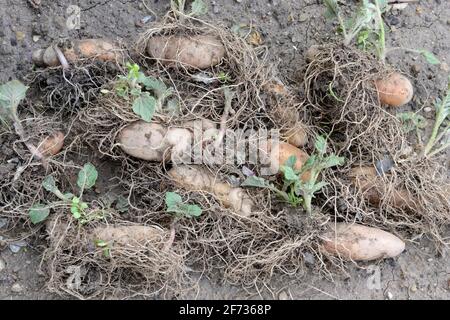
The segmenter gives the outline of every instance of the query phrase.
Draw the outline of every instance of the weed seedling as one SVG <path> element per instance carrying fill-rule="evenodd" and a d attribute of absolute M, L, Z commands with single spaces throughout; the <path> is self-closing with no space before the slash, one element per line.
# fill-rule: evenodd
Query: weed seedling
<path fill-rule="evenodd" d="M 127 63 L 128 74 L 125 76 L 121 75 L 115 87 L 115 90 L 118 95 L 126 100 L 132 100 L 132 110 L 145 121 L 150 122 L 156 112 L 161 112 L 166 111 L 176 115 L 179 107 L 177 98 L 166 101 L 173 93 L 173 89 L 168 87 L 160 80 L 146 75 L 140 71 L 140 67 L 136 64 Z"/>
<path fill-rule="evenodd" d="M 422 55 L 429 64 L 438 64 L 441 62 L 430 52 L 424 49 L 419 50 L 401 47 L 387 48 L 385 44 L 386 32 L 382 15 L 387 9 L 387 0 L 361 0 L 355 14 L 345 19 L 338 4 L 338 0 L 323 0 L 327 9 L 325 15 L 329 19 L 337 19 L 339 24 L 339 30 L 343 36 L 343 44 L 350 45 L 354 40 L 358 48 L 369 51 L 374 50 L 379 59 L 384 62 L 387 53 L 396 50 L 401 50 Z"/>
<path fill-rule="evenodd" d="M 88 163 L 83 166 L 83 168 L 78 172 L 77 184 L 80 190 L 80 195 L 76 196 L 71 193 L 62 193 L 56 185 L 56 182 L 53 176 L 47 176 L 42 183 L 44 189 L 54 194 L 60 201 L 53 202 L 49 205 L 37 204 L 31 207 L 29 214 L 30 219 L 33 224 L 36 224 L 45 220 L 48 216 L 50 212 L 50 207 L 63 205 L 64 206 L 68 206 L 73 217 L 82 225 L 94 220 L 103 219 L 105 214 L 103 210 L 97 209 L 90 209 L 89 204 L 83 201 L 82 198 L 84 191 L 90 189 L 95 185 L 98 175 L 96 168 L 92 164 Z"/>
<path fill-rule="evenodd" d="M 286 202 L 295 207 L 300 204 L 302 204 L 307 213 L 311 214 L 312 210 L 311 203 L 315 193 L 319 191 L 329 183 L 319 180 L 320 173 L 325 169 L 343 164 L 345 159 L 334 154 L 326 155 L 326 141 L 324 137 L 320 136 L 316 139 L 315 146 L 315 154 L 309 157 L 300 170 L 295 169 L 295 164 L 297 160 L 295 156 L 289 157 L 285 164 L 279 167 L 283 178 L 283 186 L 280 188 L 274 186 L 273 184 L 261 177 L 249 176 L 240 186 L 251 186 L 255 187 L 266 188 L 274 192 L 278 195 Z M 303 178 L 305 173 L 308 173 L 309 179 Z"/>
<path fill-rule="evenodd" d="M 181 197 L 178 193 L 172 192 L 166 192 L 165 197 L 165 201 L 167 209 L 166 208 L 167 212 L 174 214 L 174 218 L 172 222 L 170 227 L 171 233 L 170 239 L 166 245 L 165 250 L 167 250 L 171 247 L 173 242 L 175 238 L 175 227 L 178 220 L 182 218 L 188 218 L 199 217 L 202 213 L 202 209 L 198 205 L 194 204 L 188 204 L 184 203 Z"/>
<path fill-rule="evenodd" d="M 436 114 L 435 122 L 433 128 L 431 135 L 423 151 L 423 155 L 426 157 L 430 157 L 439 153 L 450 147 L 449 134 L 450 136 L 450 76 L 447 90 L 445 95 L 442 99 L 438 98 L 435 104 Z"/>
<path fill-rule="evenodd" d="M 189 13 L 185 13 L 186 4 L 186 0 L 171 0 L 171 7 L 174 12 L 178 12 L 181 16 L 196 17 L 206 14 L 208 10 L 208 8 L 204 1 L 205 0 L 196 0 L 192 1 L 191 5 L 191 9 Z"/>

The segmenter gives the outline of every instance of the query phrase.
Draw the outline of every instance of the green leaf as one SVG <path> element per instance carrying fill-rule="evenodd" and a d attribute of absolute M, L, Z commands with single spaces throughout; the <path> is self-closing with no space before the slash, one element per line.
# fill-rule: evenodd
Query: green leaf
<path fill-rule="evenodd" d="M 284 164 L 285 166 L 293 168 L 295 165 L 297 159 L 295 155 L 290 155 L 292 156 L 289 156 L 287 160 L 286 160 Z"/>
<path fill-rule="evenodd" d="M 1 106 L 5 107 L 16 108 L 22 99 L 24 99 L 27 91 L 28 87 L 24 85 L 18 80 L 12 80 L 0 86 L 0 100 L 3 101 Z"/>
<path fill-rule="evenodd" d="M 321 164 L 321 168 L 324 169 L 336 166 L 343 165 L 345 162 L 345 158 L 343 157 L 339 157 L 333 154 L 325 158 Z"/>
<path fill-rule="evenodd" d="M 68 192 L 69 193 L 65 193 L 63 194 L 64 198 L 66 198 L 68 200 L 72 199 L 74 196 L 72 193 Z"/>
<path fill-rule="evenodd" d="M 313 194 L 319 191 L 324 187 L 328 185 L 328 183 L 323 181 L 321 181 L 319 182 L 313 186 L 312 193 Z"/>
<path fill-rule="evenodd" d="M 59 191 L 56 185 L 56 183 L 53 176 L 48 176 L 43 180 L 42 184 L 43 188 L 48 191 L 54 193 Z"/>
<path fill-rule="evenodd" d="M 153 77 L 146 76 L 142 73 L 140 73 L 138 79 L 138 81 L 148 89 L 154 91 L 155 93 L 158 97 L 162 97 L 167 90 L 168 92 L 168 89 L 166 85 L 160 80 Z"/>
<path fill-rule="evenodd" d="M 98 177 L 98 173 L 95 167 L 95 166 L 90 163 L 86 163 L 83 168 L 82 168 L 78 174 L 77 184 L 79 188 L 83 190 L 88 189 L 89 189 L 94 186 Z"/>
<path fill-rule="evenodd" d="M 33 224 L 36 224 L 41 222 L 45 220 L 48 216 L 50 211 L 48 207 L 47 207 L 42 204 L 35 204 L 30 208 L 29 215 L 30 219 Z"/>
<path fill-rule="evenodd" d="M 95 242 L 96 246 L 101 247 L 107 247 L 108 245 L 108 243 L 102 240 L 98 239 L 99 240 L 95 240 Z"/>
<path fill-rule="evenodd" d="M 299 180 L 299 176 L 296 173 L 292 167 L 284 166 L 280 166 L 280 171 L 282 171 L 284 179 L 288 181 L 295 181 Z"/>
<path fill-rule="evenodd" d="M 324 0 L 324 3 L 327 9 L 325 12 L 325 17 L 328 19 L 332 19 L 338 16 L 338 9 L 339 11 L 337 0 Z"/>
<path fill-rule="evenodd" d="M 248 176 L 242 183 L 241 186 L 260 187 L 268 187 L 268 181 L 261 177 L 252 176 Z"/>
<path fill-rule="evenodd" d="M 166 205 L 170 210 L 170 208 L 174 208 L 178 206 L 178 204 L 182 203 L 182 199 L 180 195 L 178 193 L 172 192 L 166 192 L 165 197 L 165 201 Z"/>
<path fill-rule="evenodd" d="M 204 1 L 202 0 L 194 0 L 192 3 L 191 7 L 191 11 L 190 15 L 193 16 L 198 16 L 206 14 L 208 10 L 208 8 Z"/>
<path fill-rule="evenodd" d="M 320 155 L 324 154 L 326 150 L 326 139 L 322 136 L 318 136 L 316 139 L 315 145 L 315 149 L 317 150 Z"/>
<path fill-rule="evenodd" d="M 150 96 L 148 92 L 146 92 L 134 100 L 132 108 L 135 113 L 136 114 L 140 116 L 144 121 L 149 122 L 150 122 L 153 116 L 155 111 L 156 101 L 154 97 Z"/>
<path fill-rule="evenodd" d="M 81 213 L 78 208 L 77 206 L 72 206 L 70 209 L 70 210 L 72 214 L 75 219 L 80 219 L 81 217 Z"/>
<path fill-rule="evenodd" d="M 432 53 L 426 50 L 419 50 L 420 54 L 425 58 L 427 62 L 433 65 L 435 65 L 440 64 L 440 60 Z"/>

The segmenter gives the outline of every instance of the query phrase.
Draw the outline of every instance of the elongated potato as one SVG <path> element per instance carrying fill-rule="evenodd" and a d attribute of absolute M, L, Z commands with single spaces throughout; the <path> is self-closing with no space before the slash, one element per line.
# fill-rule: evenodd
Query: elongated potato
<path fill-rule="evenodd" d="M 156 36 L 149 39 L 147 46 L 147 53 L 153 58 L 160 60 L 161 63 L 165 65 L 174 65 L 175 63 L 179 63 L 186 67 L 189 67 L 203 69 L 208 68 L 217 64 L 222 60 L 225 55 L 225 49 L 222 42 L 216 37 L 209 35 L 195 35 L 190 37 L 170 36 Z"/>
<path fill-rule="evenodd" d="M 108 226 L 95 228 L 92 232 L 91 238 L 95 244 L 95 242 L 100 240 L 107 243 L 109 248 L 120 247 L 134 247 L 145 246 L 145 244 L 150 242 L 153 243 L 163 242 L 167 235 L 162 229 L 155 227 L 135 225 L 130 226 Z"/>
<path fill-rule="evenodd" d="M 405 243 L 400 239 L 394 235 L 379 229 L 368 227 L 361 225 L 355 224 L 337 223 L 336 226 L 330 224 L 330 231 L 326 233 L 321 237 L 323 241 L 322 248 L 326 253 L 333 255 L 342 257 L 343 259 L 357 261 L 367 261 L 384 258 L 392 258 L 402 253 L 405 247 Z"/>
<path fill-rule="evenodd" d="M 42 155 L 46 156 L 50 156 L 55 155 L 60 152 L 63 146 L 64 142 L 64 133 L 60 131 L 56 131 L 50 135 L 45 138 L 38 146 L 38 150 Z"/>
<path fill-rule="evenodd" d="M 406 104 L 412 99 L 414 90 L 412 84 L 406 77 L 399 73 L 396 72 L 389 75 L 385 78 L 381 79 L 375 81 L 375 85 L 378 92 L 379 98 L 381 103 L 389 105 L 394 107 L 398 107 Z"/>
<path fill-rule="evenodd" d="M 212 194 L 226 207 L 230 207 L 237 213 L 243 216 L 248 216 L 252 213 L 253 202 L 247 195 L 243 189 L 231 187 L 228 183 L 217 180 L 215 176 L 200 166 L 190 165 L 180 165 L 172 168 L 168 173 L 170 177 L 174 180 L 177 185 L 187 190 L 198 191 L 205 191 Z"/>
<path fill-rule="evenodd" d="M 384 184 L 383 180 L 378 176 L 375 167 L 356 167 L 351 170 L 350 176 L 354 185 L 364 193 L 364 197 L 368 200 L 368 202 L 375 206 L 379 206 L 383 202 L 387 188 Z M 402 209 L 403 208 L 416 209 L 417 207 L 415 199 L 408 191 L 403 189 L 393 188 L 386 200 L 388 204 L 396 208 Z"/>
<path fill-rule="evenodd" d="M 63 48 L 62 51 L 67 61 L 72 63 L 84 58 L 94 58 L 100 61 L 115 61 L 121 59 L 122 55 L 119 48 L 107 40 L 101 39 L 84 39 L 80 40 L 74 40 L 70 48 Z M 60 63 L 57 54 L 52 46 L 51 46 L 44 50 L 40 49 L 36 50 L 32 55 L 32 59 L 35 64 L 39 66 L 48 66 L 52 67 L 60 65 Z"/>

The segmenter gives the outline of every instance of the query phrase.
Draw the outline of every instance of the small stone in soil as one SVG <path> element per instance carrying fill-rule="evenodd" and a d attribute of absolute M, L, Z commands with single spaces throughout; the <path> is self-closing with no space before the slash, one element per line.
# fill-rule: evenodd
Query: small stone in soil
<path fill-rule="evenodd" d="M 281 291 L 278 296 L 278 299 L 281 300 L 288 300 L 289 298 L 288 294 L 284 291 Z"/>
<path fill-rule="evenodd" d="M 18 293 L 22 292 L 24 288 L 23 287 L 21 284 L 17 283 L 16 283 L 12 285 L 11 290 L 13 292 Z"/>
<path fill-rule="evenodd" d="M 413 284 L 410 289 L 412 293 L 413 292 L 416 292 L 417 290 L 417 286 L 414 284 Z"/>
<path fill-rule="evenodd" d="M 432 108 L 430 107 L 425 107 L 424 110 L 424 112 L 428 113 L 432 111 Z"/>
<path fill-rule="evenodd" d="M 6 267 L 6 263 L 0 256 L 0 272 L 2 272 Z"/>
<path fill-rule="evenodd" d="M 390 301 L 391 300 L 393 299 L 393 295 L 389 290 L 387 293 L 387 297 Z"/>

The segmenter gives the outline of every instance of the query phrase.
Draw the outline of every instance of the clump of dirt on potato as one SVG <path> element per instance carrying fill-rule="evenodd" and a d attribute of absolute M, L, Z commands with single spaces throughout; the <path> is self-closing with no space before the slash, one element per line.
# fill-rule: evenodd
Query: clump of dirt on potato
<path fill-rule="evenodd" d="M 123 298 L 137 296 L 150 297 L 159 296 L 167 298 L 175 298 L 191 285 L 184 262 L 187 252 L 182 245 L 174 244 L 169 249 L 165 247 L 170 237 L 169 233 L 156 225 L 134 223 L 124 220 L 114 212 L 105 213 L 105 218 L 82 226 L 63 210 L 58 210 L 46 224 L 46 229 L 49 245 L 44 253 L 42 269 L 50 275 L 47 285 L 50 291 L 62 294 L 68 294 L 80 298 L 103 298 L 108 297 Z"/>
<path fill-rule="evenodd" d="M 401 76 L 366 53 L 340 45 L 330 44 L 319 46 L 307 55 L 308 62 L 304 68 L 303 83 L 304 92 L 313 122 L 329 133 L 331 144 L 337 155 L 346 157 L 346 165 L 326 173 L 325 179 L 332 184 L 323 193 L 332 213 L 340 219 L 361 221 L 371 226 L 388 226 L 396 230 L 407 230 L 415 236 L 425 233 L 434 238 L 437 244 L 449 244 L 444 235 L 450 216 L 450 200 L 446 191 L 449 185 L 446 170 L 436 158 L 428 159 L 421 155 L 420 146 L 415 145 L 404 130 L 400 121 L 396 116 L 396 107 L 411 100 L 411 86 L 407 79 Z M 395 90 L 388 88 L 389 84 L 405 85 L 405 90 Z M 398 93 L 404 96 L 403 102 L 392 98 L 392 93 Z M 391 107 L 380 103 L 380 99 L 393 102 Z M 378 79 L 388 79 L 383 87 Z M 381 94 L 376 93 L 380 88 L 384 88 Z"/>

